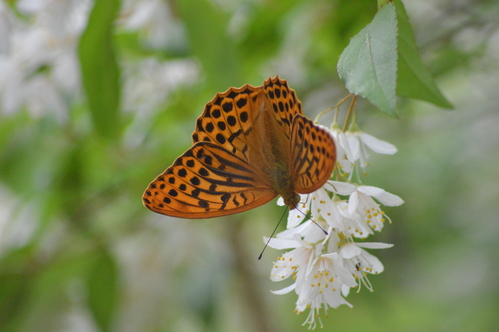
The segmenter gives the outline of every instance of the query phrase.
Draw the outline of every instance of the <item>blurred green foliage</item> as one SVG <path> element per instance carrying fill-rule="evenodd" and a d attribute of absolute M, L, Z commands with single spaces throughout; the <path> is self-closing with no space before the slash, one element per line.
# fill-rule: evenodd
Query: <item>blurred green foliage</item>
<path fill-rule="evenodd" d="M 97 1 L 78 47 L 84 90 L 89 98 L 72 100 L 62 120 L 55 112 L 33 113 L 28 105 L 11 114 L 0 108 L 0 331 L 300 331 L 304 317 L 293 314 L 295 295 L 275 296 L 268 291 L 289 285 L 272 284 L 269 279 L 271 263 L 279 253 L 268 248 L 261 262 L 256 260 L 262 247 L 262 235 L 269 235 L 283 210 L 272 204 L 235 216 L 203 221 L 180 220 L 156 215 L 142 207 L 141 196 L 148 183 L 189 146 L 195 119 L 216 92 L 247 83 L 260 86 L 266 77 L 278 75 L 290 82 L 311 118 L 348 94 L 336 71 L 337 59 L 352 37 L 367 25 L 377 12 L 376 1 L 321 0 L 263 1 L 166 1 L 174 23 L 164 34 L 174 36 L 160 48 L 150 44 L 142 33 L 117 28 L 117 22 L 132 14 L 125 11 L 118 14 L 119 1 Z M 362 291 L 346 298 L 355 308 L 342 307 L 330 311 L 325 328 L 378 331 L 493 331 L 499 326 L 497 277 L 499 190 L 498 181 L 499 143 L 497 105 L 499 30 L 497 19 L 499 7 L 495 1 L 428 1 L 405 2 L 423 61 L 457 110 L 448 112 L 419 101 L 398 99 L 399 120 L 386 116 L 369 103 L 359 103 L 357 119 L 363 130 L 396 145 L 400 151 L 394 156 L 373 156 L 365 182 L 401 196 L 406 202 L 403 206 L 385 210 L 393 222 L 370 240 L 396 244 L 392 249 L 374 252 L 386 266 L 384 274 L 370 277 L 376 292 Z M 151 111 L 127 110 L 123 99 L 135 91 L 124 89 L 137 63 L 151 58 L 164 63 L 190 59 L 198 66 L 199 74 L 188 84 L 177 85 L 168 92 L 151 89 L 151 99 L 166 96 L 165 102 Z M 48 67 L 36 75 L 51 75 Z"/>

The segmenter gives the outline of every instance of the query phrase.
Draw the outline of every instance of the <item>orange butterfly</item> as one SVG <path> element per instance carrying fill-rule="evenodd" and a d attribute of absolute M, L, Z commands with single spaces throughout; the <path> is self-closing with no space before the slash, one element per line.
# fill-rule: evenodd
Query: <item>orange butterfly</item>
<path fill-rule="evenodd" d="M 263 86 L 255 87 L 247 84 L 239 88 L 229 88 L 225 93 L 218 93 L 212 101 L 206 104 L 203 114 L 197 119 L 196 128 L 192 136 L 193 145 L 149 185 L 143 195 L 143 203 L 149 209 L 158 213 L 181 218 L 210 218 L 238 213 L 263 205 L 279 195 L 283 197 L 285 204 L 291 209 L 295 209 L 301 197 L 297 193 L 306 194 L 319 189 L 330 177 L 336 161 L 336 153 L 335 144 L 331 135 L 302 114 L 301 103 L 297 98 L 294 91 L 288 87 L 287 81 L 276 76 L 265 81 Z"/>

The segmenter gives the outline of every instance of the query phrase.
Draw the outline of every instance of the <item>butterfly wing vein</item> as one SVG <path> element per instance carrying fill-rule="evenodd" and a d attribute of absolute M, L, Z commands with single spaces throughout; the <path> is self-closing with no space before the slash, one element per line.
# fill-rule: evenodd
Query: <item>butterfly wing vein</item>
<path fill-rule="evenodd" d="M 218 146 L 207 142 L 199 142 L 176 160 L 174 164 L 152 182 L 144 196 L 145 206 L 154 211 L 167 215 L 188 218 L 206 218 L 231 214 L 248 210 L 266 203 L 276 197 L 274 190 L 257 178 L 251 166 Z"/>

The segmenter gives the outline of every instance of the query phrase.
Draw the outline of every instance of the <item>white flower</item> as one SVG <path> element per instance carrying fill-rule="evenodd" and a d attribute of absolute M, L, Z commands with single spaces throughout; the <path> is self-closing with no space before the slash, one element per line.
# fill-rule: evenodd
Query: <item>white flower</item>
<path fill-rule="evenodd" d="M 361 248 L 378 249 L 392 248 L 393 244 L 377 243 L 371 243 L 365 242 L 363 243 L 349 242 L 342 246 L 338 255 L 343 259 L 343 266 L 365 285 L 370 291 L 373 291 L 372 286 L 367 278 L 366 274 L 378 274 L 384 271 L 384 267 L 380 260 L 363 249 Z"/>
<path fill-rule="evenodd" d="M 69 102 L 80 97 L 79 62 L 77 58 L 76 49 L 80 35 L 86 25 L 91 3 L 87 1 L 70 1 L 64 2 L 48 0 L 39 1 L 31 0 L 18 1 L 16 5 L 19 11 L 30 17 L 29 24 L 11 25 L 9 45 L 7 51 L 0 59 L 0 109 L 7 113 L 13 113 L 24 107 L 37 117 L 46 113 L 54 113 L 61 123 L 67 119 L 67 110 Z"/>
<path fill-rule="evenodd" d="M 340 129 L 339 125 L 335 122 L 331 127 L 332 128 L 327 130 L 331 133 L 335 140 L 336 146 L 336 158 L 342 170 L 347 173 L 351 173 L 356 159 L 355 159 L 350 146 L 349 141 L 347 137 L 344 132 Z"/>
<path fill-rule="evenodd" d="M 81 33 L 88 23 L 88 14 L 92 7 L 93 1 L 87 0 L 68 0 L 64 1 L 50 0 L 19 0 L 17 3 L 17 9 L 22 13 L 31 17 L 35 27 L 48 29 L 55 36 L 62 39 L 65 37 L 70 38 Z"/>
<path fill-rule="evenodd" d="M 367 161 L 369 158 L 369 154 L 367 153 L 366 146 L 376 153 L 393 155 L 397 152 L 397 148 L 393 145 L 385 141 L 380 140 L 371 135 L 358 130 L 350 130 L 345 133 L 349 143 L 353 157 L 354 162 L 358 160 L 360 161 L 360 166 L 364 169 L 367 165 Z M 355 128 L 357 126 L 351 126 Z"/>
<path fill-rule="evenodd" d="M 11 46 L 11 34 L 16 28 L 20 28 L 22 24 L 20 20 L 19 21 L 12 11 L 7 5 L 5 1 L 0 1 L 0 55 L 9 53 Z"/>
<path fill-rule="evenodd" d="M 358 186 L 354 192 L 350 196 L 348 203 L 348 211 L 352 217 L 358 216 L 370 226 L 373 230 L 380 231 L 383 226 L 383 222 L 386 221 L 384 212 L 380 209 L 379 205 L 371 198 L 374 197 L 386 206 L 399 206 L 404 202 L 400 197 L 387 192 L 383 189 L 371 186 Z"/>
<path fill-rule="evenodd" d="M 353 237 L 363 239 L 369 235 L 374 233 L 373 231 L 365 221 L 364 219 L 361 219 L 359 215 L 352 216 L 348 211 L 349 206 L 347 201 L 343 200 L 339 202 L 338 201 L 337 205 L 339 209 L 341 217 L 341 223 L 338 231 L 342 234 L 347 238 L 351 238 Z"/>
<path fill-rule="evenodd" d="M 314 192 L 306 195 L 300 195 L 301 199 L 296 209 L 289 212 L 287 228 L 291 229 L 295 227 L 305 219 L 304 216 L 310 213 L 312 220 L 319 223 L 325 220 L 330 227 L 338 226 L 334 223 L 338 220 L 339 214 L 337 208 L 330 197 L 331 188 L 325 185 Z M 323 226 L 328 226 L 324 225 L 320 225 Z"/>
<path fill-rule="evenodd" d="M 339 291 L 343 284 L 353 288 L 357 285 L 355 279 L 348 270 L 343 267 L 338 253 L 322 254 L 313 263 L 309 269 L 302 269 L 298 272 L 296 290 L 299 297 L 297 303 L 299 309 L 314 301 L 317 297 L 321 297 L 319 302 L 327 304 L 332 307 L 335 308 L 342 304 L 341 295 Z"/>
<path fill-rule="evenodd" d="M 298 295 L 296 310 L 299 313 L 310 307 L 310 312 L 304 324 L 306 323 L 310 324 L 310 328 L 315 328 L 316 325 L 315 318 L 320 316 L 320 310 L 323 309 L 326 316 L 329 307 L 336 308 L 342 304 L 350 305 L 342 296 L 341 292 L 343 285 L 350 287 L 354 287 L 357 285 L 354 277 L 347 270 L 343 268 L 340 262 L 340 258 L 337 253 L 332 253 L 319 256 L 308 270 L 299 269 L 297 277 L 295 290 Z"/>
<path fill-rule="evenodd" d="M 371 229 L 378 231 L 382 229 L 385 218 L 385 213 L 380 209 L 380 205 L 374 201 L 372 197 L 376 198 L 379 202 L 387 206 L 400 206 L 404 201 L 398 196 L 387 192 L 383 189 L 371 186 L 359 185 L 358 186 L 348 183 L 336 181 L 328 181 L 323 187 L 342 195 L 349 195 L 348 204 L 344 201 L 339 201 L 335 202 L 342 219 L 341 225 L 343 230 L 346 231 L 346 235 L 352 235 L 363 238 L 372 233 Z"/>
<path fill-rule="evenodd" d="M 137 31 L 143 36 L 149 47 L 160 49 L 167 47 L 173 47 L 178 48 L 185 47 L 185 33 L 184 28 L 180 21 L 176 19 L 169 3 L 162 0 L 128 0 L 123 2 L 123 8 L 120 22 L 122 27 L 126 30 Z"/>
<path fill-rule="evenodd" d="M 271 281 L 280 281 L 286 279 L 291 276 L 296 274 L 297 271 L 300 266 L 305 266 L 309 262 L 312 255 L 314 251 L 313 247 L 307 245 L 301 246 L 297 240 L 297 245 L 295 249 L 286 253 L 282 255 L 274 265 L 271 272 Z M 270 242 L 268 246 L 272 246 Z"/>
<path fill-rule="evenodd" d="M 154 114 L 155 110 L 161 109 L 161 105 L 165 104 L 173 91 L 179 87 L 196 81 L 198 74 L 198 68 L 195 62 L 191 60 L 173 60 L 165 62 L 150 58 L 146 58 L 145 60 L 134 63 L 130 63 L 123 73 L 125 80 L 123 99 L 123 106 L 126 112 L 135 112 L 139 120 L 146 118 Z M 148 130 L 141 127 L 141 131 Z"/>

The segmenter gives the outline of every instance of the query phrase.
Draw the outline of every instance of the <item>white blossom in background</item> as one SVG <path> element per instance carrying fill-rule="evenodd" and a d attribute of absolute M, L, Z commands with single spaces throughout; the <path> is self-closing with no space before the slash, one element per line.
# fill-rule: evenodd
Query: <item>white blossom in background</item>
<path fill-rule="evenodd" d="M 183 86 L 187 86 L 198 82 L 200 77 L 200 66 L 196 60 L 183 58 L 164 61 L 152 56 L 145 56 L 132 59 L 126 59 L 126 65 L 122 66 L 123 89 L 121 106 L 125 112 L 133 112 L 135 115 L 125 134 L 125 145 L 132 147 L 138 145 L 150 131 L 151 119 L 158 111 L 162 111 L 167 104 L 172 92 Z M 161 0 L 124 0 L 121 15 L 119 19 L 119 30 L 124 33 L 137 32 L 141 37 L 141 43 L 145 49 L 175 52 L 186 48 L 187 40 L 182 22 L 175 18 L 168 2 Z"/>
<path fill-rule="evenodd" d="M 363 286 L 374 291 L 367 275 L 380 273 L 384 271 L 383 263 L 365 249 L 386 249 L 394 245 L 374 242 L 361 242 L 369 236 L 381 231 L 388 218 L 380 206 L 399 206 L 404 202 L 401 198 L 380 188 L 352 183 L 352 172 L 357 167 L 366 168 L 368 156 L 365 146 L 378 153 L 392 154 L 397 151 L 393 145 L 360 131 L 343 133 L 338 125 L 332 124 L 330 131 L 335 140 L 337 151 L 337 169 L 333 173 L 334 180 L 327 181 L 322 188 L 310 194 L 302 195 L 298 208 L 289 212 L 287 225 L 287 229 L 270 240 L 269 246 L 281 250 L 289 250 L 276 260 L 270 274 L 271 280 L 276 282 L 292 278 L 294 282 L 281 290 L 273 291 L 274 294 L 286 294 L 293 291 L 298 295 L 295 312 L 300 313 L 310 309 L 303 325 L 309 324 L 309 329 L 314 329 L 318 326 L 322 327 L 321 316 L 327 317 L 329 308 L 336 308 L 343 304 L 353 307 L 345 298 L 353 287 L 359 291 Z M 278 199 L 278 205 L 284 205 L 282 199 Z M 306 220 L 304 214 L 310 215 L 311 219 Z M 265 243 L 270 239 L 264 238 Z"/>
<path fill-rule="evenodd" d="M 123 76 L 127 78 L 123 88 L 123 106 L 125 111 L 136 112 L 141 117 L 147 115 L 161 107 L 166 103 L 171 92 L 180 86 L 190 84 L 197 81 L 199 73 L 199 68 L 196 62 L 192 60 L 173 60 L 166 62 L 161 62 L 154 58 L 147 58 L 131 65 L 124 70 Z"/>
<path fill-rule="evenodd" d="M 80 36 L 86 25 L 91 2 L 84 0 L 63 1 L 47 0 L 19 0 L 16 4 L 17 10 L 28 19 L 20 21 L 4 4 L 0 9 L 0 26 L 8 27 L 8 35 L 0 36 L 2 46 L 0 56 L 0 106 L 1 111 L 8 114 L 13 113 L 25 108 L 35 116 L 53 114 L 61 123 L 67 119 L 67 113 L 70 103 L 80 98 L 80 85 L 79 66 L 76 51 L 77 44 Z"/>
<path fill-rule="evenodd" d="M 174 49 L 186 47 L 186 37 L 184 28 L 181 21 L 174 17 L 168 1 L 160 0 L 123 0 L 122 13 L 119 22 L 120 28 L 126 31 L 136 31 L 140 33 L 145 44 L 149 47 L 157 49 L 163 49 L 165 48 Z"/>
<path fill-rule="evenodd" d="M 170 93 L 180 86 L 187 85 L 198 80 L 200 70 L 197 62 L 192 59 L 179 59 L 164 61 L 149 56 L 141 58 L 134 62 L 130 61 L 123 68 L 123 76 L 125 80 L 123 91 L 123 104 L 126 111 L 136 112 L 141 120 L 151 114 L 150 113 L 163 107 L 168 99 Z M 173 50 L 186 47 L 186 38 L 182 22 L 174 17 L 168 2 L 161 0 L 124 0 L 122 12 L 119 22 L 121 31 L 128 32 L 138 32 L 144 37 L 143 44 L 146 49 Z"/>
<path fill-rule="evenodd" d="M 77 51 L 81 35 L 85 31 L 93 4 L 93 0 L 19 0 L 14 4 L 15 8 L 23 17 L 22 19 L 15 15 L 10 7 L 1 0 L 0 5 L 0 74 L 0 112 L 10 114 L 25 110 L 36 117 L 52 115 L 62 124 L 67 120 L 69 110 L 74 104 L 82 101 L 82 90 L 79 61 Z M 199 77 L 199 67 L 196 61 L 191 59 L 173 60 L 161 60 L 153 56 L 129 57 L 126 52 L 120 55 L 123 87 L 122 100 L 120 104 L 127 111 L 137 112 L 139 124 L 147 121 L 146 117 L 151 115 L 155 111 L 161 111 L 172 91 L 181 86 L 197 81 Z M 116 33 L 137 33 L 141 44 L 146 48 L 152 48 L 160 50 L 181 50 L 186 44 L 185 32 L 181 22 L 173 16 L 168 2 L 161 0 L 124 0 L 121 11 L 116 23 Z"/>
<path fill-rule="evenodd" d="M 0 58 L 6 54 L 10 51 L 10 38 L 12 31 L 19 28 L 21 24 L 4 1 L 0 1 Z"/>
<path fill-rule="evenodd" d="M 37 226 L 36 221 L 36 206 L 32 204 L 25 206 L 21 203 L 19 199 L 16 199 L 6 186 L 0 185 L 0 256 L 3 257 L 5 253 L 14 248 L 21 248 L 27 245 L 36 232 Z"/>

